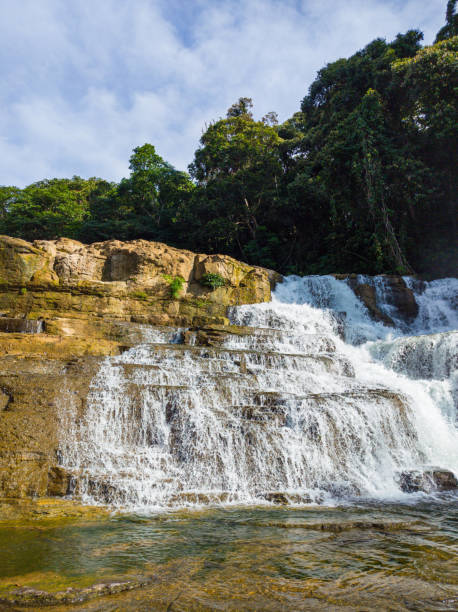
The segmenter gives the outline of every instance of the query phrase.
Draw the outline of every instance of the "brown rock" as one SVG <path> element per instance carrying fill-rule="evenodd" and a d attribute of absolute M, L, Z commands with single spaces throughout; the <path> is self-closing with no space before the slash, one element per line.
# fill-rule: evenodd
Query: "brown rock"
<path fill-rule="evenodd" d="M 47 359 L 43 341 L 46 337 L 21 334 L 4 334 L 12 351 L 16 350 L 18 354 L 0 354 L 0 400 L 4 409 L 0 412 L 0 498 L 24 498 L 32 496 L 55 495 L 65 495 L 68 488 L 68 477 L 57 465 L 57 452 L 59 445 L 60 424 L 71 401 L 77 410 L 83 409 L 90 382 L 98 368 L 102 358 L 87 356 L 75 357 L 75 339 L 70 338 L 60 346 L 58 339 L 51 343 Z M 52 353 L 52 346 L 59 347 Z M 14 348 L 15 340 L 20 344 Z M 29 352 L 24 351 L 27 345 Z"/>
<path fill-rule="evenodd" d="M 407 286 L 403 278 L 399 276 L 387 276 L 386 279 L 389 284 L 392 302 L 399 312 L 400 315 L 407 321 L 415 319 L 418 314 L 418 306 L 413 293 Z"/>
<path fill-rule="evenodd" d="M 34 277 L 48 281 L 56 281 L 56 276 L 52 270 L 52 258 L 49 253 L 41 249 L 35 247 L 31 244 L 18 238 L 14 238 L 7 236 L 0 236 L 0 284 L 11 284 L 19 286 L 32 281 Z"/>
<path fill-rule="evenodd" d="M 401 276 L 389 275 L 384 275 L 383 278 L 387 289 L 386 296 L 387 301 L 398 310 L 398 316 L 408 322 L 414 320 L 418 313 L 418 305 L 416 302 L 414 294 L 407 286 L 404 280 Z M 364 304 L 368 310 L 372 318 L 383 323 L 388 326 L 394 326 L 393 320 L 387 315 L 381 311 L 377 304 L 375 288 L 367 283 L 359 283 L 357 275 L 340 275 L 336 274 L 335 277 L 339 280 L 346 280 L 355 293 Z"/>
<path fill-rule="evenodd" d="M 282 505 L 286 505 L 289 503 L 286 494 L 282 492 L 268 492 L 262 495 L 262 496 L 265 500 L 275 504 Z"/>
<path fill-rule="evenodd" d="M 55 496 L 62 497 L 70 493 L 72 488 L 72 474 L 60 466 L 54 466 L 49 469 L 48 474 L 47 495 L 53 497 Z"/>
<path fill-rule="evenodd" d="M 266 492 L 261 495 L 265 500 L 278 505 L 300 504 L 309 503 L 311 502 L 311 497 L 305 494 L 289 493 L 278 491 L 279 492 Z"/>
<path fill-rule="evenodd" d="M 393 327 L 394 323 L 392 319 L 377 307 L 375 288 L 365 283 L 354 284 L 353 289 L 355 293 L 363 303 L 365 305 L 371 316 L 375 321 L 379 321 L 388 326 Z"/>
<path fill-rule="evenodd" d="M 113 240 L 87 245 L 65 238 L 52 241 L 36 241 L 32 244 L 5 236 L 0 241 L 0 312 L 9 317 L 35 319 L 111 317 L 127 321 L 136 320 L 151 324 L 184 326 L 221 323 L 227 325 L 226 308 L 230 305 L 270 301 L 271 289 L 282 277 L 274 272 L 245 264 L 227 256 L 195 254 L 189 251 L 176 249 L 161 243 L 138 240 L 127 242 Z M 200 284 L 199 279 L 208 272 L 221 274 L 227 281 L 227 285 L 214 291 Z M 170 283 L 177 277 L 183 278 L 183 286 L 176 296 L 171 294 Z"/>
<path fill-rule="evenodd" d="M 431 468 L 423 470 L 410 470 L 401 472 L 399 476 L 399 483 L 401 490 L 407 493 L 422 491 L 429 493 L 433 491 L 444 491 L 453 490 L 458 488 L 458 481 L 452 472 L 438 468 Z"/>
<path fill-rule="evenodd" d="M 55 241 L 56 253 L 54 267 L 60 279 L 65 282 L 70 283 L 81 281 L 97 281 L 110 282 L 114 281 L 131 282 L 144 286 L 165 285 L 163 275 L 180 276 L 188 282 L 192 273 L 195 255 L 191 252 L 173 248 L 161 243 L 138 240 L 123 242 L 116 240 L 86 245 L 78 243 L 73 245 L 71 250 L 65 242 L 63 250 L 59 241 Z"/>

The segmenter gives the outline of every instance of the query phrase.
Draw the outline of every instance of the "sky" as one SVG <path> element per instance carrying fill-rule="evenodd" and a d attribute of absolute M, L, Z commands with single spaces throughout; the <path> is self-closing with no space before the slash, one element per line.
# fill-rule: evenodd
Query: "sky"
<path fill-rule="evenodd" d="M 46 177 L 96 176 L 116 181 L 129 174 L 128 161 L 133 148 L 149 141 L 160 155 L 180 170 L 187 169 L 206 124 L 225 115 L 227 108 L 241 96 L 253 98 L 255 118 L 260 118 L 268 111 L 277 111 L 281 122 L 296 112 L 318 70 L 327 63 L 352 54 L 378 36 L 391 41 L 398 33 L 414 28 L 424 31 L 424 44 L 430 44 L 445 21 L 446 0 L 73 0 L 0 0 L 0 184 L 23 186 Z"/>

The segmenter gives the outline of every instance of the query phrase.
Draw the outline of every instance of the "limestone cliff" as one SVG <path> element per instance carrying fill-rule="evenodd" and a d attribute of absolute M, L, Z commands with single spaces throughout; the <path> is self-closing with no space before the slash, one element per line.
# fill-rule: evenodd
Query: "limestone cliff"
<path fill-rule="evenodd" d="M 269 301 L 272 287 L 281 277 L 274 272 L 242 263 L 228 256 L 198 254 L 143 240 L 124 242 L 114 240 L 87 245 L 65 238 L 54 241 L 36 241 L 32 244 L 19 239 L 2 236 L 0 240 L 0 497 L 21 497 L 65 494 L 69 485 L 68 479 L 58 467 L 58 431 L 64 403 L 72 401 L 84 408 L 89 385 L 104 356 L 116 354 L 141 341 L 147 325 L 218 329 L 206 336 L 209 341 L 223 329 L 230 329 L 226 311 L 229 305 Z M 214 290 L 203 283 L 208 274 L 218 275 L 221 286 Z M 174 292 L 170 285 L 177 279 Z"/>
<path fill-rule="evenodd" d="M 4 316 L 34 319 L 42 318 L 49 322 L 64 318 L 89 320 L 112 318 L 118 320 L 144 322 L 159 325 L 188 325 L 203 320 L 207 323 L 227 323 L 225 308 L 229 305 L 269 301 L 271 286 L 281 277 L 274 272 L 242 263 L 228 256 L 197 254 L 158 243 L 141 240 L 122 242 L 115 240 L 87 245 L 65 238 L 53 241 L 36 241 L 32 244 L 19 239 L 2 236 L 0 240 L 0 313 Z M 225 285 L 213 290 L 201 282 L 206 274 L 217 274 L 225 281 Z M 175 278 L 183 286 L 172 296 L 170 285 Z"/>

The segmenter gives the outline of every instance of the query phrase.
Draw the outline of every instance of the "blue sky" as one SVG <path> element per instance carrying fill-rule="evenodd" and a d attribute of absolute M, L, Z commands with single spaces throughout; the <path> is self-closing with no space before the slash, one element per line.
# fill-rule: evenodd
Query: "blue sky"
<path fill-rule="evenodd" d="M 414 27 L 423 30 L 428 45 L 445 21 L 445 0 L 71 0 L 0 0 L 0 104 L 0 184 L 23 186 L 43 178 L 79 175 L 117 180 L 128 174 L 128 160 L 133 148 L 147 141 L 155 145 L 158 153 L 180 169 L 187 169 L 206 123 L 225 115 L 226 109 L 241 96 L 253 97 L 257 118 L 274 109 L 283 121 L 299 109 L 299 105 L 317 71 L 326 63 L 351 54 L 378 36 L 392 40 L 397 33 Z"/>

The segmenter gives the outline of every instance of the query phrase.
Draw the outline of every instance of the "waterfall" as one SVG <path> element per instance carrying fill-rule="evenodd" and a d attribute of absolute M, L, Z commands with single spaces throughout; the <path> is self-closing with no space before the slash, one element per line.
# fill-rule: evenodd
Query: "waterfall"
<path fill-rule="evenodd" d="M 233 326 L 217 346 L 202 346 L 170 330 L 151 329 L 146 341 L 119 356 L 106 358 L 92 384 L 84 416 L 70 415 L 61 442 L 62 465 L 75 475 L 76 493 L 88 502 L 108 503 L 121 508 L 161 509 L 215 503 L 259 504 L 284 499 L 292 503 L 329 503 L 356 498 L 399 499 L 408 497 L 401 489 L 400 476 L 404 470 L 419 469 L 434 465 L 458 473 L 458 437 L 454 424 L 457 393 L 457 364 L 456 301 L 458 282 L 453 278 L 421 284 L 408 280 L 420 306 L 416 320 L 389 328 L 373 321 L 346 281 L 329 276 L 290 277 L 278 286 L 270 303 L 232 307 L 230 315 Z M 394 316 L 382 277 L 374 279 L 380 304 Z"/>

